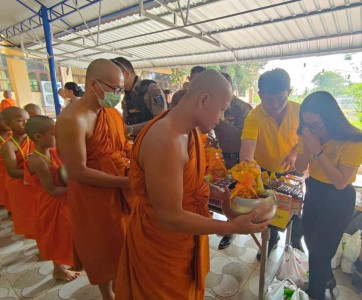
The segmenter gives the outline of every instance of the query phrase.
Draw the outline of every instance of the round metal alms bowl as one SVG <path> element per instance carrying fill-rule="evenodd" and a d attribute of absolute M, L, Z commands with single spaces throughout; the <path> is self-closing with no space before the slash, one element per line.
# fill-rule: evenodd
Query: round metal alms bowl
<path fill-rule="evenodd" d="M 271 190 L 266 190 L 264 194 L 259 196 L 261 197 L 256 199 L 251 199 L 243 198 L 236 196 L 229 201 L 224 201 L 222 208 L 224 213 L 227 218 L 231 220 L 240 215 L 246 214 L 252 211 L 257 208 L 261 210 L 261 213 L 253 220 L 253 223 L 260 223 L 273 218 L 277 210 L 277 202 L 275 192 Z M 236 184 L 231 184 L 228 188 L 233 188 Z"/>

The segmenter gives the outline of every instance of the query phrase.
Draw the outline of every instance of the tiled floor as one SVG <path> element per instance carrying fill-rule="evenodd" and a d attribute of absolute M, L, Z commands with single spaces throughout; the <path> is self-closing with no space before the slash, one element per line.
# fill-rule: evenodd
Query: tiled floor
<path fill-rule="evenodd" d="M 89 284 L 87 277 L 84 273 L 75 281 L 68 283 L 63 283 L 52 278 L 52 263 L 48 261 L 41 261 L 34 240 L 24 240 L 23 236 L 15 235 L 12 230 L 12 223 L 5 210 L 0 210 L 0 299 L 5 300 L 26 299 L 49 300 L 100 300 L 100 295 L 97 288 Z M 250 236 L 241 235 L 236 238 L 230 247 L 218 252 L 217 247 L 221 237 L 214 235 L 210 235 L 210 248 L 211 270 L 207 277 L 207 289 L 205 299 L 210 300 L 216 299 L 223 300 L 252 300 L 257 299 L 259 272 L 259 264 L 255 258 L 258 249 Z M 350 277 L 337 269 L 336 274 L 338 285 L 335 291 L 337 298 L 332 298 L 328 295 L 327 299 L 350 300 L 362 300 L 362 293 L 357 294 L 350 282 Z M 283 250 L 280 246 L 277 251 L 273 252 L 267 265 L 267 276 L 275 267 L 275 263 Z"/>

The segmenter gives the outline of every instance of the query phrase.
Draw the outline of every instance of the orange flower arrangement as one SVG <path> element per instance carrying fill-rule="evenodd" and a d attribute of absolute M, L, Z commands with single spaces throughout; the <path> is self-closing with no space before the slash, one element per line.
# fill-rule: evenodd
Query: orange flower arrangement
<path fill-rule="evenodd" d="M 237 182 L 236 186 L 232 191 L 230 199 L 236 196 L 242 197 L 243 198 L 254 199 L 258 198 L 258 195 L 264 192 L 264 189 L 261 178 L 261 171 L 258 169 L 255 161 L 251 162 L 246 162 L 244 161 L 232 167 L 231 172 L 233 177 Z"/>

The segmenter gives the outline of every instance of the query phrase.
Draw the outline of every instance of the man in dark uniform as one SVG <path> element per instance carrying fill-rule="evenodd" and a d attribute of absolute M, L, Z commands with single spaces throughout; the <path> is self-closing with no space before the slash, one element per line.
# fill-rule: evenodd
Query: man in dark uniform
<path fill-rule="evenodd" d="M 195 66 L 191 69 L 190 74 L 188 77 L 190 83 L 201 73 L 206 70 L 204 67 L 200 66 Z M 178 91 L 172 97 L 171 107 L 175 107 L 181 99 L 186 93 L 187 89 L 183 89 Z"/>
<path fill-rule="evenodd" d="M 127 129 L 128 135 L 136 136 L 146 123 L 162 112 L 167 109 L 167 105 L 163 91 L 153 80 L 142 80 L 136 75 L 133 67 L 130 61 L 122 57 L 118 57 L 110 60 L 122 69 L 124 77 L 125 96 L 122 101 L 123 116 Z"/>
<path fill-rule="evenodd" d="M 245 119 L 252 109 L 251 105 L 241 100 L 237 96 L 233 95 L 229 108 L 224 112 L 224 120 L 221 120 L 214 130 L 219 146 L 222 150 L 223 156 L 227 169 L 231 168 L 235 165 L 239 163 L 239 152 L 241 145 L 240 137 L 244 126 Z M 236 235 L 225 235 L 221 240 L 218 247 L 221 250 L 230 246 Z M 230 82 L 231 86 L 233 86 L 230 75 L 226 73 L 222 73 L 226 79 Z"/>

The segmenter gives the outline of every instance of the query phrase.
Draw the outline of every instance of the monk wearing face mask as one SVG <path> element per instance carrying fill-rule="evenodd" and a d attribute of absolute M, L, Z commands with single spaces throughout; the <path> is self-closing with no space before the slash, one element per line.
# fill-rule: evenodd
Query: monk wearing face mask
<path fill-rule="evenodd" d="M 72 224 L 74 232 L 74 244 L 79 257 L 79 261 L 83 266 L 92 284 L 98 285 L 104 300 L 114 300 L 114 295 L 112 283 L 116 276 L 119 257 L 122 249 L 127 223 L 129 211 L 129 182 L 126 175 L 129 168 L 129 161 L 127 157 L 130 147 L 125 137 L 123 120 L 119 112 L 114 108 L 119 102 L 124 83 L 121 69 L 109 60 L 97 59 L 89 65 L 86 75 L 86 90 L 81 99 L 66 107 L 59 116 L 56 126 L 57 147 L 69 175 L 68 194 L 72 216 Z"/>

